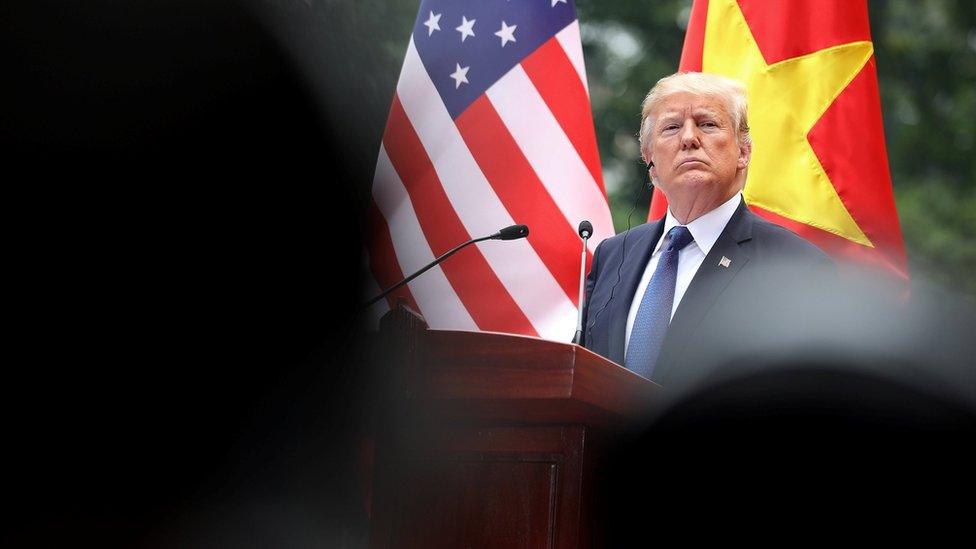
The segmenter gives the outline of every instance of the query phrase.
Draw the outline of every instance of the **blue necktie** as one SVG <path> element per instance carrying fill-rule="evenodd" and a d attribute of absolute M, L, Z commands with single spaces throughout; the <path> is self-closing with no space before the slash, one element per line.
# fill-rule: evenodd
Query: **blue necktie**
<path fill-rule="evenodd" d="M 667 235 L 667 247 L 660 257 L 653 275 L 642 298 L 632 329 L 625 360 L 625 367 L 646 378 L 650 379 L 671 318 L 675 289 L 679 251 L 694 240 L 687 228 L 682 226 L 674 226 Z"/>

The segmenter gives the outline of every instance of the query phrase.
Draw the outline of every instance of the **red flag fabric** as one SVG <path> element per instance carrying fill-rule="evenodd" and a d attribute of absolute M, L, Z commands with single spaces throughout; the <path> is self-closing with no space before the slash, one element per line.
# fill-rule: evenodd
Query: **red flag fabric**
<path fill-rule="evenodd" d="M 906 256 L 892 189 L 883 131 L 877 78 L 866 0 L 792 0 L 786 3 L 757 0 L 694 0 L 679 69 L 719 74 L 740 80 L 748 86 L 750 127 L 754 145 L 744 196 L 752 211 L 805 237 L 836 258 L 875 266 L 906 280 L 908 275 Z M 664 196 L 655 190 L 648 219 L 664 216 L 667 206 Z"/>
<path fill-rule="evenodd" d="M 460 243 L 520 222 L 530 227 L 529 239 L 505 242 L 487 241 L 463 250 L 375 306 L 374 315 L 382 314 L 397 298 L 405 298 L 435 328 L 507 332 L 568 341 L 574 334 L 579 284 L 581 242 L 576 231 L 580 220 L 589 219 L 594 227 L 588 258 L 601 240 L 614 234 L 596 143 L 575 8 L 573 1 L 501 2 L 423 0 L 412 33 L 381 146 L 372 191 L 368 260 L 376 294 Z"/>

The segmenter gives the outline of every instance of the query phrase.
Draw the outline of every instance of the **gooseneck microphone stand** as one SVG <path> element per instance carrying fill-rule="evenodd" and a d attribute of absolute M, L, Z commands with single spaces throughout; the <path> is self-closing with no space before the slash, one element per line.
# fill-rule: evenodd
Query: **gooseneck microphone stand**
<path fill-rule="evenodd" d="M 486 240 L 512 240 L 524 238 L 528 236 L 529 230 L 526 225 L 514 225 L 505 228 L 491 235 L 473 239 L 459 245 L 438 257 L 433 261 L 418 271 L 407 277 L 384 291 L 364 304 L 364 308 L 367 308 L 397 289 L 411 281 L 457 252 L 469 245 Z"/>

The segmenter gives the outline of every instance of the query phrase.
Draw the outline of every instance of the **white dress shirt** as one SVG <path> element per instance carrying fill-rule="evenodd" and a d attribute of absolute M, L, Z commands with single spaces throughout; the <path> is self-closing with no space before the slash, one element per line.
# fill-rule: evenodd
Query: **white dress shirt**
<path fill-rule="evenodd" d="M 685 292 L 710 250 L 724 230 L 742 200 L 741 193 L 737 193 L 725 203 L 685 225 L 692 235 L 694 242 L 686 246 L 679 254 L 674 297 L 671 315 L 672 319 Z M 625 341 L 625 357 L 634 322 L 643 297 L 664 249 L 663 245 L 671 228 L 681 225 L 672 214 L 669 207 L 665 220 L 662 236 L 658 241 L 635 292 L 630 308 L 626 324 Z"/>

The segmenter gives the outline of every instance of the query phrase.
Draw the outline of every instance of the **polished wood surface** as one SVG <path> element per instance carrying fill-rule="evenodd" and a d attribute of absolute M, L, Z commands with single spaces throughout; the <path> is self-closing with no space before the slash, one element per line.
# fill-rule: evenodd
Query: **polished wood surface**
<path fill-rule="evenodd" d="M 389 497 L 387 512 L 390 519 L 381 535 L 372 539 L 374 547 L 578 547 L 584 427 L 579 426 L 507 426 L 472 429 L 460 427 L 446 429 L 418 444 L 409 442 L 399 448 L 399 457 L 387 473 L 397 479 Z"/>

